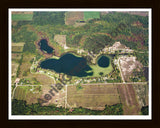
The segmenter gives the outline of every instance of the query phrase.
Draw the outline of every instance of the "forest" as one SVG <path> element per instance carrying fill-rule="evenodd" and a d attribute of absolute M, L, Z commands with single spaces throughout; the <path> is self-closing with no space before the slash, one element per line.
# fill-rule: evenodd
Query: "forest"
<path fill-rule="evenodd" d="M 123 113 L 122 104 L 117 104 L 110 106 L 108 106 L 106 105 L 104 110 L 92 110 L 80 107 L 78 108 L 74 108 L 71 112 L 67 107 L 67 109 L 60 107 L 56 107 L 55 105 L 49 106 L 42 106 L 38 103 L 29 105 L 25 103 L 27 102 L 26 101 L 13 99 L 12 102 L 12 115 L 122 115 Z"/>

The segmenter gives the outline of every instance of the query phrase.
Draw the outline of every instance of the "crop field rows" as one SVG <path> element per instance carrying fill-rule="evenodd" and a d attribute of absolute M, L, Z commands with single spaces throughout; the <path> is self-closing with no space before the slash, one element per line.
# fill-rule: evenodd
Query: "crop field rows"
<path fill-rule="evenodd" d="M 39 91 L 39 88 L 40 90 L 41 86 L 18 86 L 15 91 L 14 95 L 14 99 L 20 100 L 24 100 L 28 103 L 27 104 L 37 103 L 37 98 L 39 98 L 41 94 Z"/>
<path fill-rule="evenodd" d="M 137 97 L 134 90 L 133 86 L 136 86 L 134 85 L 129 84 L 127 85 L 117 85 L 120 96 L 121 102 L 123 105 L 124 114 L 127 115 L 135 115 L 139 114 L 140 110 L 139 103 L 138 105 Z"/>
<path fill-rule="evenodd" d="M 68 25 L 74 25 L 76 21 L 81 20 L 83 20 L 84 14 L 83 16 L 83 12 L 67 12 L 65 18 L 65 24 Z"/>
<path fill-rule="evenodd" d="M 65 24 L 68 25 L 74 25 L 77 21 L 86 21 L 90 19 L 99 18 L 100 18 L 100 12 L 67 12 L 65 18 Z M 81 23 L 84 24 L 83 22 Z"/>
<path fill-rule="evenodd" d="M 67 89 L 67 104 L 71 107 L 80 107 L 91 108 L 97 110 L 103 110 L 105 107 L 105 105 L 111 105 L 115 104 L 120 103 L 119 95 L 117 91 L 117 87 L 112 85 L 104 86 L 106 85 L 90 85 L 86 86 L 82 86 L 82 89 L 77 91 L 76 86 L 68 86 Z"/>

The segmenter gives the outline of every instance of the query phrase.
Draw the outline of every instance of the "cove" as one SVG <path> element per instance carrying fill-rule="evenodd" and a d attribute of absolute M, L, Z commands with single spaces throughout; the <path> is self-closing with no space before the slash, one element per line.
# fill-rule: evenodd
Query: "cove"
<path fill-rule="evenodd" d="M 87 62 L 86 59 L 82 57 L 78 57 L 70 53 L 68 53 L 62 56 L 58 59 L 47 59 L 43 61 L 40 63 L 40 67 L 44 69 L 48 69 L 53 70 L 58 73 L 64 73 L 71 76 L 85 77 L 86 76 L 92 76 L 93 74 L 92 70 L 88 64 L 87 66 Z"/>
<path fill-rule="evenodd" d="M 104 67 L 105 68 L 109 66 L 110 62 L 110 58 L 107 58 L 109 57 L 102 55 L 104 56 L 100 56 L 98 60 L 98 64 L 100 67 Z"/>
<path fill-rule="evenodd" d="M 48 45 L 48 41 L 45 39 L 44 39 L 40 40 L 41 41 L 37 44 L 39 45 L 41 50 L 47 52 L 49 54 L 53 53 L 53 48 L 49 46 Z"/>

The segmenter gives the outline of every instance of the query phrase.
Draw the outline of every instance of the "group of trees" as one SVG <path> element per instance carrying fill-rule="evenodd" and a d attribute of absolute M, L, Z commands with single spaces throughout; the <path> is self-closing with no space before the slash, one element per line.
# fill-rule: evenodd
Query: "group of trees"
<path fill-rule="evenodd" d="M 28 42 L 32 42 L 36 40 L 37 40 L 37 36 L 35 32 L 31 31 L 28 30 L 27 26 L 22 26 L 21 28 L 16 31 L 12 33 L 12 41 L 16 43 L 19 42 L 23 42 L 27 43 Z"/>
<path fill-rule="evenodd" d="M 33 24 L 40 25 L 54 24 L 55 25 L 64 25 L 65 23 L 64 19 L 65 15 L 65 12 L 34 12 L 33 17 Z"/>
<path fill-rule="evenodd" d="M 16 43 L 21 42 L 25 42 L 25 44 L 23 50 L 25 52 L 35 53 L 36 49 L 34 42 L 37 40 L 37 36 L 35 32 L 31 31 L 28 30 L 26 26 L 21 27 L 18 31 L 17 31 L 12 34 L 12 41 Z"/>
<path fill-rule="evenodd" d="M 131 79 L 134 83 L 135 82 L 139 81 L 139 79 L 142 81 L 146 81 L 144 70 L 143 68 L 139 71 L 136 69 L 133 70 Z"/>
<path fill-rule="evenodd" d="M 130 48 L 135 50 L 140 49 L 148 49 L 148 16 L 143 16 L 133 15 L 125 13 L 112 12 L 105 15 L 102 15 L 100 19 L 93 19 L 89 21 L 86 25 L 82 26 L 79 28 L 73 29 L 72 34 L 68 35 L 67 34 L 67 45 L 70 46 L 76 47 L 80 45 L 79 43 L 81 36 L 82 33 L 86 35 L 88 35 L 88 37 L 85 41 L 83 46 L 85 50 L 91 51 L 95 53 L 98 53 L 99 51 L 105 45 L 102 45 L 101 40 L 97 39 L 99 36 L 102 40 L 104 38 L 100 36 L 95 34 L 96 32 L 101 33 L 109 33 L 112 40 L 111 42 L 107 41 L 104 42 L 111 44 L 113 44 L 115 40 L 120 42 Z M 72 39 L 68 37 L 68 36 L 73 35 Z M 97 37 L 93 37 L 94 34 Z M 79 38 L 74 38 L 74 37 L 78 37 Z"/>
<path fill-rule="evenodd" d="M 67 36 L 66 40 L 67 42 L 67 46 L 72 47 L 78 48 L 76 47 L 80 46 L 79 42 L 83 35 L 84 34 L 76 34 L 78 35 L 73 35 Z"/>
<path fill-rule="evenodd" d="M 141 53 L 137 52 L 135 54 L 137 58 L 137 60 L 141 62 L 144 66 L 148 66 L 149 61 L 149 57 L 147 56 L 149 56 L 148 52 Z"/>
<path fill-rule="evenodd" d="M 29 105 L 25 103 L 27 102 L 26 101 L 13 99 L 12 102 L 12 115 L 122 115 L 123 113 L 122 104 L 117 104 L 110 106 L 108 106 L 106 105 L 104 110 L 92 110 L 80 107 L 78 108 L 74 108 L 74 110 L 72 112 L 67 109 L 60 107 L 59 108 L 53 105 L 51 106 L 42 106 L 38 103 Z"/>
<path fill-rule="evenodd" d="M 143 16 L 133 15 L 125 13 L 121 13 L 115 12 L 113 13 L 109 13 L 105 15 L 102 15 L 100 20 L 103 21 L 105 21 L 105 25 L 104 23 L 103 28 L 106 28 L 106 32 L 113 36 L 113 37 L 118 38 L 115 40 L 118 40 L 123 44 L 132 49 L 136 49 L 139 48 L 140 44 L 144 45 L 144 46 L 147 50 L 148 46 L 148 16 Z M 137 21 L 143 25 L 133 25 L 133 23 L 137 23 Z M 135 35 L 134 36 L 134 37 L 131 36 Z M 126 39 L 123 38 L 125 37 Z M 124 26 L 126 27 L 123 27 Z"/>
<path fill-rule="evenodd" d="M 99 53 L 101 49 L 102 50 L 105 46 L 110 45 L 114 44 L 113 43 L 112 39 L 108 36 L 104 35 L 93 35 L 89 37 L 88 37 L 84 43 L 83 49 L 84 47 L 84 49 L 90 51 L 88 52 L 93 52 L 95 54 Z"/>
<path fill-rule="evenodd" d="M 143 115 L 148 115 L 149 113 L 149 107 L 147 106 L 143 106 L 141 109 L 142 116 Z"/>

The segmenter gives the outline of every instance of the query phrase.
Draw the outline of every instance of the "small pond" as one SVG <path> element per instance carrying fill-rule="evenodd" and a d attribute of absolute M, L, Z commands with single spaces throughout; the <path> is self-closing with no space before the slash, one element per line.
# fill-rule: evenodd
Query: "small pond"
<path fill-rule="evenodd" d="M 106 56 L 103 55 L 99 57 L 98 62 L 97 62 L 99 66 L 105 68 L 109 66 L 110 62 L 110 58 Z"/>
<path fill-rule="evenodd" d="M 53 48 L 48 45 L 48 41 L 45 39 L 41 39 L 43 40 L 39 40 L 41 41 L 37 44 L 39 45 L 41 50 L 48 53 L 49 54 L 53 53 Z"/>

